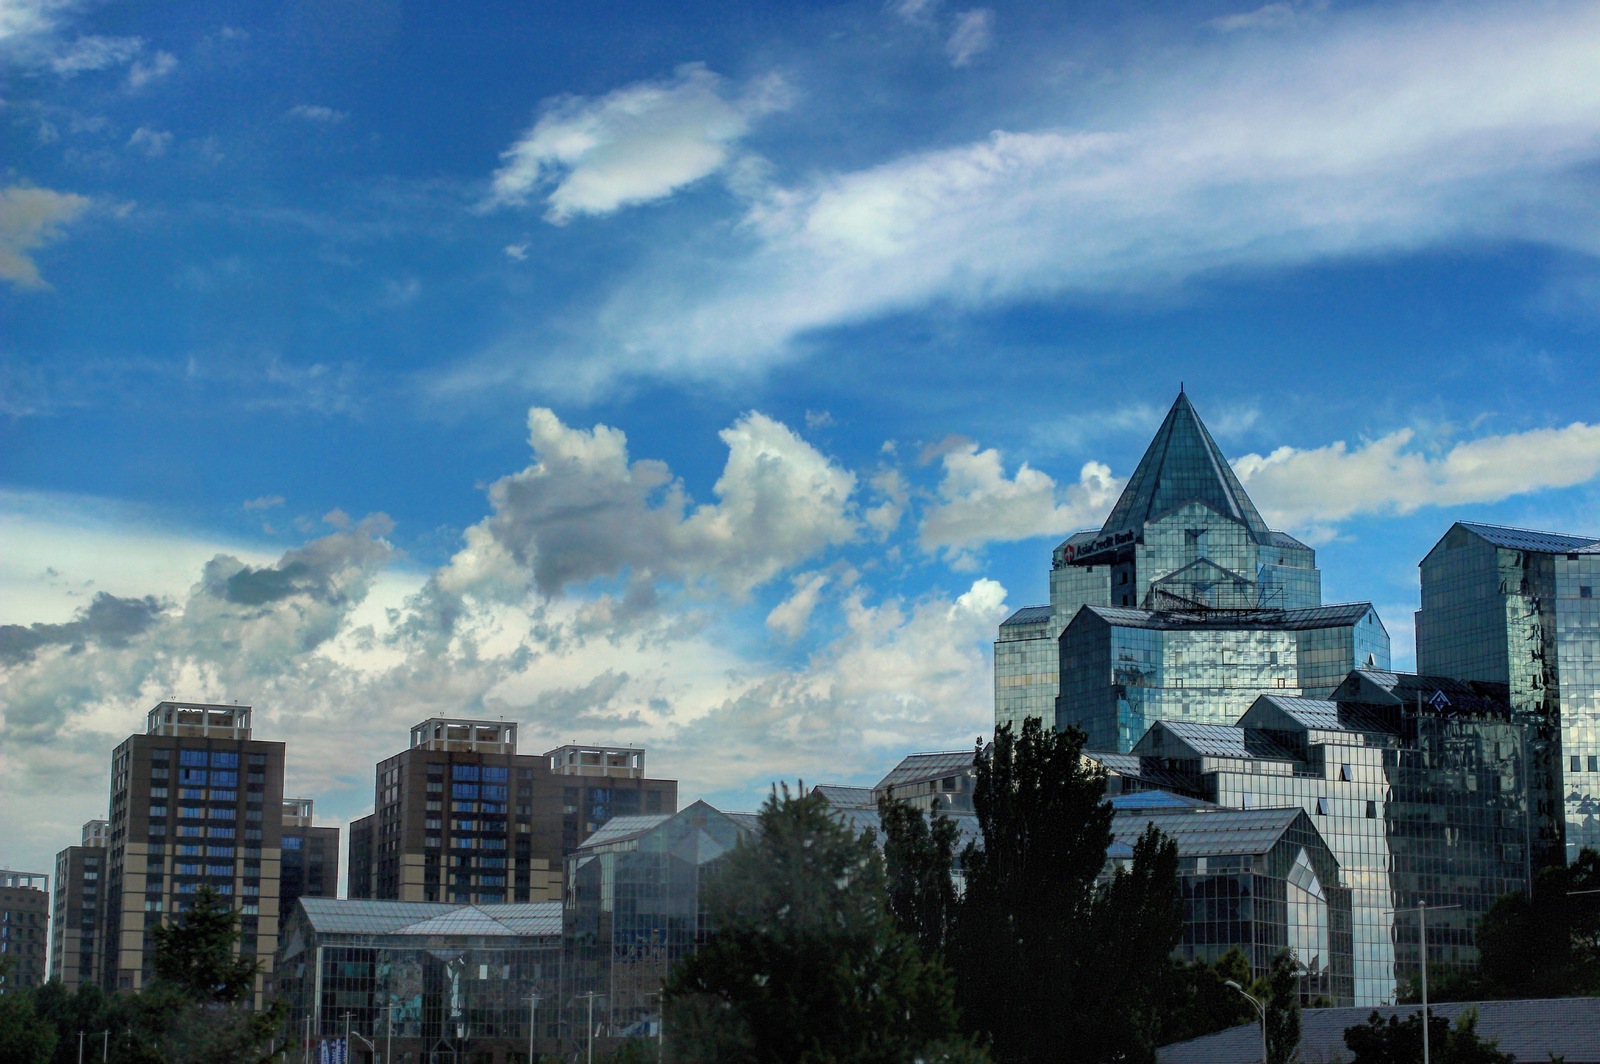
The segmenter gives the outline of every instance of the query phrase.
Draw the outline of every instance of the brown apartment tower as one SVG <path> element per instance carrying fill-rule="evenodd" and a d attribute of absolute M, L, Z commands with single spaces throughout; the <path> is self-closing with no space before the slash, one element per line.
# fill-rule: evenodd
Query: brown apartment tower
<path fill-rule="evenodd" d="M 269 982 L 279 929 L 279 897 L 285 745 L 251 738 L 251 707 L 164 701 L 148 712 L 146 733 L 130 736 L 113 752 L 100 977 L 106 989 L 139 990 L 147 979 L 153 951 L 152 929 L 188 909 L 198 888 L 207 885 L 236 903 L 242 936 L 238 952 L 262 963 L 255 1003 L 260 1008 Z"/>
<path fill-rule="evenodd" d="M 0 961 L 0 996 L 12 989 L 36 987 L 43 982 L 46 972 L 50 899 L 47 874 L 0 870 Z"/>
<path fill-rule="evenodd" d="M 645 778 L 643 749 L 569 746 L 539 756 L 516 753 L 516 723 L 434 718 L 412 728 L 410 748 L 377 765 L 373 814 L 350 824 L 349 897 L 476 904 L 561 900 L 563 856 L 612 815 L 671 812 L 676 810 L 677 782 Z"/>
<path fill-rule="evenodd" d="M 66 848 L 57 854 L 51 923 L 51 948 L 48 977 L 70 989 L 100 982 L 98 943 L 103 912 L 106 845 L 109 834 L 109 820 L 91 820 L 83 826 L 80 844 Z"/>

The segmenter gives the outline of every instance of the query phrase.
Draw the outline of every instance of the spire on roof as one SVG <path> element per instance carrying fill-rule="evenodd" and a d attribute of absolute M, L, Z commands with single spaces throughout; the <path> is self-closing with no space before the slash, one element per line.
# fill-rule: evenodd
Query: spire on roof
<path fill-rule="evenodd" d="M 1257 543 L 1270 543 L 1270 532 L 1226 460 L 1191 405 L 1186 394 L 1181 390 L 1103 527 L 1104 534 L 1135 529 L 1191 501 L 1198 501 L 1246 526 Z"/>

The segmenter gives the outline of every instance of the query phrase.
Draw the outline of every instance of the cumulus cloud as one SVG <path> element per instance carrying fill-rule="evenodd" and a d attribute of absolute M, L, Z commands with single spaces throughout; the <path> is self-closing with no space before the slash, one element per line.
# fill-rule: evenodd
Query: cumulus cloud
<path fill-rule="evenodd" d="M 1531 241 L 1600 254 L 1600 219 L 1589 175 L 1600 156 L 1600 97 L 1592 71 L 1600 40 L 1600 9 L 1589 3 L 1557 2 L 1539 5 L 1371 6 L 1326 14 L 1316 35 L 1217 34 L 1189 57 L 1165 57 L 1161 70 L 1129 71 L 1099 110 L 1077 115 L 1075 126 L 1004 130 L 973 143 L 913 153 L 865 169 L 823 174 L 770 189 L 751 209 L 722 259 L 689 270 L 672 251 L 613 290 L 581 352 L 588 372 L 712 375 L 791 357 L 806 334 L 940 301 L 977 307 L 1065 292 L 1123 295 L 1186 282 L 1215 270 L 1278 267 L 1481 240 Z"/>
<path fill-rule="evenodd" d="M 91 201 L 83 196 L 40 188 L 14 186 L 0 190 L 0 277 L 21 288 L 47 288 L 30 253 L 59 238 L 64 228 L 87 210 Z"/>
<path fill-rule="evenodd" d="M 1234 461 L 1235 470 L 1268 521 L 1276 527 L 1319 529 L 1361 513 L 1409 513 L 1425 506 L 1453 506 L 1494 501 L 1529 492 L 1585 483 L 1600 475 L 1600 426 L 1578 422 L 1567 426 L 1461 441 L 1436 452 L 1414 446 L 1415 432 L 1405 428 L 1351 448 L 1344 440 L 1314 449 L 1278 448 L 1266 456 L 1250 453 Z"/>
<path fill-rule="evenodd" d="M 664 81 L 631 84 L 598 98 L 566 97 L 547 103 L 539 120 L 502 155 L 503 165 L 494 175 L 491 205 L 520 205 L 542 194 L 548 220 L 561 223 L 577 215 L 610 213 L 623 207 L 655 201 L 726 168 L 735 160 L 735 146 L 758 116 L 787 105 L 787 89 L 775 78 L 735 90 L 701 64 L 688 64 Z"/>
<path fill-rule="evenodd" d="M 148 629 L 162 611 L 162 604 L 153 597 L 122 598 L 101 591 L 72 621 L 58 624 L 36 623 L 30 625 L 0 624 L 0 665 L 14 665 L 31 660 L 38 649 L 57 644 L 80 653 L 90 642 L 113 648 L 125 646 L 131 638 Z"/>
<path fill-rule="evenodd" d="M 954 27 L 945 45 L 945 50 L 953 66 L 960 67 L 968 65 L 975 56 L 989 49 L 992 43 L 994 15 L 990 9 L 978 8 L 957 14 Z"/>
<path fill-rule="evenodd" d="M 958 552 L 981 547 L 984 543 L 1010 541 L 1039 536 L 1060 536 L 1086 525 L 1100 524 L 1112 506 L 1122 486 L 1107 466 L 1093 461 L 1083 464 L 1077 482 L 1061 488 L 1052 477 L 1023 463 L 1012 477 L 1006 477 L 1000 452 L 994 449 L 979 450 L 976 444 L 967 443 L 945 451 L 941 457 L 943 476 L 938 488 L 938 501 L 925 508 L 919 530 L 919 539 L 924 549 Z"/>
<path fill-rule="evenodd" d="M 527 469 L 497 481 L 489 491 L 494 514 L 468 531 L 466 545 L 437 580 L 445 592 L 530 583 L 543 595 L 556 595 L 569 586 L 624 575 L 642 591 L 661 581 L 714 588 L 739 597 L 828 546 L 850 541 L 858 531 L 852 500 L 856 480 L 783 425 L 759 413 L 750 413 L 720 434 L 730 453 L 713 490 L 719 502 L 694 506 L 684 488 L 661 461 L 630 459 L 624 433 L 600 424 L 589 430 L 568 427 L 549 409 L 535 408 L 529 415 L 530 442 L 537 460 Z"/>
<path fill-rule="evenodd" d="M 768 629 L 790 640 L 797 639 L 804 631 L 829 579 L 827 573 L 807 573 L 792 577 L 794 591 L 768 613 L 765 622 Z"/>

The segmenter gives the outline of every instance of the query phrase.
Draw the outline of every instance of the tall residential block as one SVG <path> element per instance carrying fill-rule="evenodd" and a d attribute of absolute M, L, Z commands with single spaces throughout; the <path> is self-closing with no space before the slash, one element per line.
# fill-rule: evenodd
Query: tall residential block
<path fill-rule="evenodd" d="M 562 856 L 602 823 L 622 812 L 670 812 L 676 809 L 676 782 L 646 778 L 642 749 L 568 746 L 539 756 L 516 752 L 517 725 L 508 722 L 434 718 L 412 728 L 409 748 L 377 765 L 373 815 L 351 824 L 349 894 L 351 898 L 484 904 L 561 900 Z"/>
<path fill-rule="evenodd" d="M 282 804 L 282 855 L 280 867 L 279 901 L 280 931 L 300 897 L 336 898 L 339 878 L 340 833 L 338 827 L 314 827 L 314 800 L 307 798 L 285 798 Z"/>
<path fill-rule="evenodd" d="M 57 854 L 51 926 L 50 978 L 72 988 L 85 984 L 99 984 L 99 935 L 103 912 L 106 845 L 109 834 L 109 820 L 91 820 L 83 826 L 80 844 L 66 848 Z"/>
<path fill-rule="evenodd" d="M 277 946 L 285 745 L 251 737 L 251 707 L 164 701 L 149 711 L 145 733 L 129 737 L 113 751 L 101 970 L 102 983 L 109 989 L 138 990 L 148 981 L 153 955 L 153 930 L 191 908 L 196 891 L 205 885 L 233 901 L 240 916 L 240 954 L 261 962 L 255 1004 L 263 1003 Z"/>
<path fill-rule="evenodd" d="M 1510 702 L 1517 719 L 1532 729 L 1535 758 L 1531 786 L 1539 827 L 1538 844 L 1542 859 L 1573 860 L 1581 847 L 1600 848 L 1600 593 L 1600 538 L 1459 522 L 1454 524 L 1421 562 L 1421 608 L 1416 615 L 1417 662 L 1421 671 L 1508 685 Z"/>
<path fill-rule="evenodd" d="M 36 987 L 43 982 L 46 972 L 50 902 L 47 874 L 0 870 L 0 961 L 0 996 L 12 989 Z"/>

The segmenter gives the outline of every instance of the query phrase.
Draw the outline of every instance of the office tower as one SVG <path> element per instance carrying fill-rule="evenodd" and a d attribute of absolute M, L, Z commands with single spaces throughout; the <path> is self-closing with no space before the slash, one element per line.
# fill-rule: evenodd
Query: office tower
<path fill-rule="evenodd" d="M 51 926 L 50 978 L 70 988 L 99 982 L 99 948 L 97 944 L 102 915 L 106 844 L 109 832 L 108 820 L 91 820 L 83 826 L 80 845 L 68 847 L 57 854 Z"/>
<path fill-rule="evenodd" d="M 1350 667 L 1389 667 L 1388 634 L 1365 603 L 1321 613 L 1321 583 L 1312 548 L 1266 525 L 1186 396 L 1181 391 L 1102 527 L 1072 534 L 1052 552 L 1049 605 L 1024 607 L 1002 622 L 995 646 L 995 721 L 1019 727 L 1028 715 L 1052 724 L 1086 726 L 1098 746 L 1118 741 L 1125 750 L 1150 721 L 1169 713 L 1228 723 L 1249 700 L 1231 695 L 1210 714 L 1203 707 L 1247 680 L 1236 671 L 1208 672 L 1203 664 L 1249 664 L 1271 686 L 1289 693 L 1325 693 Z M 1060 657 L 1062 636 L 1086 606 L 1099 612 L 1073 642 L 1073 652 L 1086 656 L 1064 665 Z M 1207 696 L 1176 693 L 1179 687 L 1211 689 Z M 1064 677 L 1080 672 L 1072 691 L 1063 689 Z"/>
<path fill-rule="evenodd" d="M 1415 614 L 1418 670 L 1507 685 L 1515 717 L 1533 730 L 1535 773 L 1530 785 L 1537 815 L 1539 860 L 1574 860 L 1581 847 L 1600 848 L 1600 593 L 1600 539 L 1463 522 L 1454 524 L 1421 562 L 1421 609 Z"/>
<path fill-rule="evenodd" d="M 332 898 L 337 895 L 339 865 L 340 833 L 336 827 L 317 827 L 313 825 L 314 801 L 308 798 L 285 798 L 282 804 L 282 855 L 280 867 L 279 902 L 280 930 L 300 897 Z"/>
<path fill-rule="evenodd" d="M 1167 720 L 1154 723 L 1131 753 L 1088 753 L 1108 771 L 1113 794 L 1159 789 L 1239 810 L 1296 808 L 1306 813 L 1338 862 L 1341 881 L 1352 890 L 1355 1004 L 1368 1005 L 1394 999 L 1396 986 L 1417 976 L 1420 965 L 1416 913 L 1395 914 L 1423 902 L 1437 910 L 1428 917 L 1428 965 L 1433 976 L 1469 968 L 1476 960 L 1474 933 L 1479 920 L 1502 894 L 1529 887 L 1532 872 L 1531 827 L 1526 785 L 1530 759 L 1525 728 L 1513 720 L 1503 686 L 1357 669 L 1326 701 L 1263 693 L 1233 726 Z M 1219 911 L 1242 911 L 1254 903 L 1242 892 L 1218 900 Z"/>
<path fill-rule="evenodd" d="M 46 974 L 50 901 L 47 874 L 0 870 L 0 958 L 6 962 L 0 974 L 0 996 L 12 989 L 36 987 L 42 983 Z"/>
<path fill-rule="evenodd" d="M 129 737 L 113 751 L 104 920 L 101 933 L 101 982 L 110 990 L 140 990 L 148 978 L 153 955 L 152 929 L 188 910 L 198 889 L 206 885 L 234 902 L 240 915 L 240 954 L 261 962 L 255 1004 L 262 1006 L 277 943 L 285 744 L 251 738 L 251 709 L 247 706 L 163 701 L 148 712 L 146 732 Z"/>
<path fill-rule="evenodd" d="M 413 727 L 410 748 L 377 765 L 373 815 L 351 824 L 350 895 L 355 898 L 485 904 L 560 900 L 563 853 L 618 812 L 672 812 L 676 806 L 676 781 L 646 779 L 642 749 L 569 746 L 541 755 L 517 754 L 515 723 L 435 718 Z"/>

